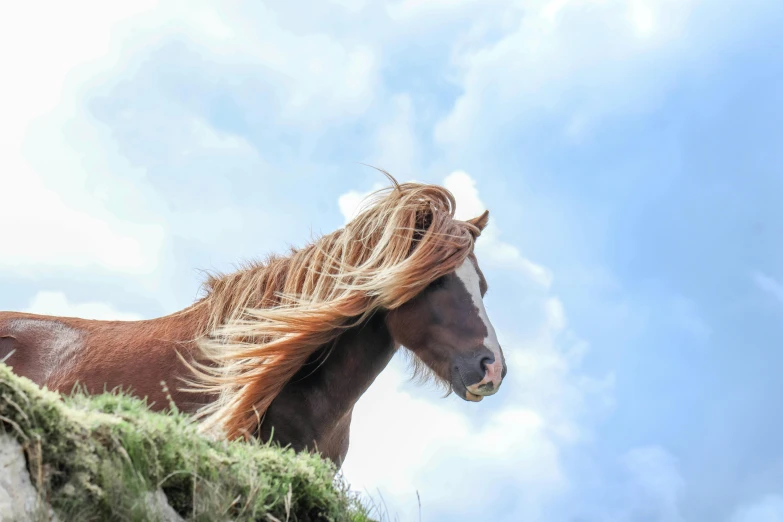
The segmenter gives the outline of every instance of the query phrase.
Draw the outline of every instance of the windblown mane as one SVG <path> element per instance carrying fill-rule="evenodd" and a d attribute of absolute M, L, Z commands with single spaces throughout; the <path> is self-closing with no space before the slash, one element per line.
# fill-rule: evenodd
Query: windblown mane
<path fill-rule="evenodd" d="M 435 279 L 455 270 L 473 249 L 474 239 L 481 232 L 473 224 L 454 219 L 455 199 L 448 190 L 440 186 L 414 183 L 399 184 L 392 179 L 394 186 L 373 193 L 358 216 L 344 227 L 285 257 L 275 257 L 230 275 L 209 278 L 203 304 L 209 307 L 208 330 L 212 333 L 200 341 L 199 346 L 209 364 L 193 364 L 198 388 L 216 393 L 217 400 L 200 411 L 203 430 L 215 430 L 229 438 L 251 436 L 271 402 L 314 352 L 349 328 L 362 322 L 379 309 L 393 309 L 413 298 Z"/>

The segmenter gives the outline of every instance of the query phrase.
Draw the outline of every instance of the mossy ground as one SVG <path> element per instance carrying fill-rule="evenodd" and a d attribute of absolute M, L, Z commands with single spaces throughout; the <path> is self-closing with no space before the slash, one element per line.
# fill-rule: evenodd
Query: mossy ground
<path fill-rule="evenodd" d="M 369 521 L 370 511 L 335 473 L 334 466 L 318 457 L 259 443 L 212 441 L 198 434 L 191 417 L 177 412 L 162 414 L 149 411 L 144 402 L 126 395 L 107 394 L 91 397 L 80 394 L 67 397 L 41 389 L 27 379 L 14 375 L 9 367 L 0 362 L 0 429 L 15 437 L 25 450 L 32 481 L 44 501 L 53 508 L 61 520 L 111 520 L 150 521 L 156 516 L 144 498 L 160 488 L 176 512 L 187 520 L 198 521 L 236 520 L 291 521 Z"/>

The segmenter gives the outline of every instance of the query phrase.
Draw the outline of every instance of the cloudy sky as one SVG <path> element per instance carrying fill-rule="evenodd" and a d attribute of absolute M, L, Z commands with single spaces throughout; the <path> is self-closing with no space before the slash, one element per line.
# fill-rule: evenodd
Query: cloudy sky
<path fill-rule="evenodd" d="M 400 520 L 418 520 L 418 491 L 423 521 L 692 521 L 767 522 L 783 520 L 783 380 L 783 32 L 783 3 L 776 0 L 354 0 L 208 3 L 199 1 L 31 2 L 4 3 L 0 17 L 0 308 L 100 318 L 150 318 L 182 309 L 196 297 L 203 269 L 231 270 L 238 262 L 301 243 L 343 225 L 362 196 L 384 180 L 361 161 L 386 168 L 399 179 L 442 183 L 455 192 L 463 218 L 490 209 L 492 222 L 476 248 L 491 288 L 485 300 L 508 359 L 509 376 L 500 394 L 475 405 L 408 382 L 405 360 L 395 360 L 357 406 L 345 476 L 355 488 L 383 501 Z"/>

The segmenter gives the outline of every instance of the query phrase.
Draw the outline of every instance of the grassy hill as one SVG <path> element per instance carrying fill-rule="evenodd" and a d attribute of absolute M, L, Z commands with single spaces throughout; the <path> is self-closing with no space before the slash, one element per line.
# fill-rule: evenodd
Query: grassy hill
<path fill-rule="evenodd" d="M 0 437 L 15 446 L 13 439 L 21 445 L 37 498 L 36 520 L 57 519 L 64 521 L 114 520 L 147 521 L 152 520 L 235 521 L 370 521 L 368 510 L 336 474 L 332 465 L 316 456 L 300 454 L 263 444 L 215 442 L 199 435 L 189 416 L 177 413 L 161 414 L 149 411 L 142 401 L 123 395 L 111 394 L 89 397 L 79 394 L 67 398 L 39 388 L 29 380 L 15 376 L 9 367 L 0 362 Z"/>

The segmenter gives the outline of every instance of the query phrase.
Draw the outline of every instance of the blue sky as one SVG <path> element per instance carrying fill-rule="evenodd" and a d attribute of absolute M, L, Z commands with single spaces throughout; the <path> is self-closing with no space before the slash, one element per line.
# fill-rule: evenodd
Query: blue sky
<path fill-rule="evenodd" d="M 783 3 L 768 1 L 645 0 L 335 1 L 326 2 L 246 3 L 221 7 L 203 2 L 70 3 L 60 7 L 29 2 L 0 10 L 0 51 L 8 73 L 0 89 L 0 181 L 4 240 L 0 248 L 0 308 L 95 317 L 153 317 L 178 310 L 193 301 L 204 269 L 223 269 L 341 226 L 358 198 L 384 180 L 361 161 L 387 169 L 399 178 L 444 183 L 454 190 L 464 216 L 489 208 L 492 224 L 478 246 L 479 261 L 492 287 L 485 302 L 509 359 L 509 381 L 498 395 L 475 406 L 406 382 L 404 361 L 395 360 L 358 405 L 345 475 L 358 489 L 383 494 L 390 510 L 409 521 L 421 492 L 424 520 L 661 521 L 765 522 L 783 520 L 783 421 L 778 413 L 783 361 L 783 208 L 783 34 Z"/>

